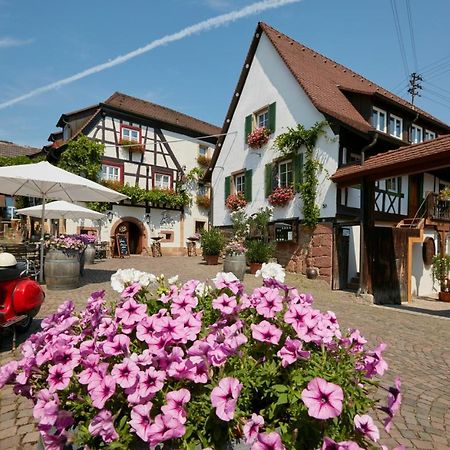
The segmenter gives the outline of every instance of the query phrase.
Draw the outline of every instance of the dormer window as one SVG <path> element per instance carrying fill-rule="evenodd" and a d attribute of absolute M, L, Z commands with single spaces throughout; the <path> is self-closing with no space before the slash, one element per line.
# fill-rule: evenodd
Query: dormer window
<path fill-rule="evenodd" d="M 419 143 L 423 141 L 423 131 L 422 127 L 416 126 L 417 125 L 412 125 L 411 130 L 411 143 Z"/>
<path fill-rule="evenodd" d="M 389 131 L 390 135 L 399 139 L 402 139 L 403 131 L 403 122 L 402 118 L 399 117 L 392 114 L 390 114 L 389 117 Z"/>
<path fill-rule="evenodd" d="M 386 111 L 380 109 L 375 107 L 373 107 L 372 116 L 372 125 L 376 130 L 381 131 L 385 133 L 387 132 L 387 123 L 386 119 L 387 115 Z"/>
<path fill-rule="evenodd" d="M 425 141 L 431 140 L 436 138 L 436 133 L 429 130 L 425 130 Z"/>
<path fill-rule="evenodd" d="M 140 128 L 123 125 L 121 127 L 121 140 L 124 141 L 128 141 L 132 142 L 141 143 L 141 132 Z"/>

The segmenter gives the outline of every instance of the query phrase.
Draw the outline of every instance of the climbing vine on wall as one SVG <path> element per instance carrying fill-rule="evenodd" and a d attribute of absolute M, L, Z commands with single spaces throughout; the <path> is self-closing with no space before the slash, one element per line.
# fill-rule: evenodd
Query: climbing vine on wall
<path fill-rule="evenodd" d="M 303 169 L 303 179 L 298 188 L 303 202 L 302 211 L 304 224 L 314 229 L 320 219 L 320 208 L 316 202 L 318 183 L 318 176 L 324 165 L 315 157 L 315 147 L 318 138 L 326 133 L 325 128 L 328 124 L 326 121 L 316 122 L 310 129 L 305 128 L 302 124 L 298 124 L 296 128 L 288 128 L 288 131 L 278 136 L 275 140 L 275 145 L 281 157 L 286 158 L 292 158 L 299 153 L 302 146 L 305 146 L 305 159 Z"/>

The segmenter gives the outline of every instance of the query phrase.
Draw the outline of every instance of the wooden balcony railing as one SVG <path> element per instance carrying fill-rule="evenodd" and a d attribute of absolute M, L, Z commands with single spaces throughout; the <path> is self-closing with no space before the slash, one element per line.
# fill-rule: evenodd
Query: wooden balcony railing
<path fill-rule="evenodd" d="M 438 194 L 434 193 L 429 193 L 426 200 L 426 213 L 425 218 L 431 219 L 435 221 L 450 222 L 450 200 L 444 200 L 440 198 Z"/>

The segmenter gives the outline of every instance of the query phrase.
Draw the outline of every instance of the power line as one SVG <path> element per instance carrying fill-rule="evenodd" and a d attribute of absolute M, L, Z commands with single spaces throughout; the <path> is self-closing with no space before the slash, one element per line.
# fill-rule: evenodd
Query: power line
<path fill-rule="evenodd" d="M 442 106 L 446 108 L 450 109 L 450 106 L 447 102 L 447 104 L 434 99 L 426 96 L 422 96 L 422 98 L 426 99 Z"/>
<path fill-rule="evenodd" d="M 409 28 L 412 51 L 414 63 L 414 70 L 418 70 L 418 64 L 416 48 L 414 33 L 413 26 L 411 8 L 411 4 L 410 0 L 405 0 L 405 2 L 407 13 Z"/>
<path fill-rule="evenodd" d="M 390 0 L 391 6 L 392 11 L 394 19 L 394 24 L 400 49 L 400 51 L 406 78 L 410 77 L 409 76 L 409 70 L 407 62 L 406 53 L 400 23 L 396 3 L 395 5 L 395 0 Z"/>

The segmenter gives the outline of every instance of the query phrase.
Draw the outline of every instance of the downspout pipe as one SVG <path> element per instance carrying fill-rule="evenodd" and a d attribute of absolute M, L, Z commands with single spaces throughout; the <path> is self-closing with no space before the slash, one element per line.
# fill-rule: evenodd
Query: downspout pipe
<path fill-rule="evenodd" d="M 368 212 L 365 209 L 366 205 L 364 200 L 365 196 L 363 191 L 364 189 L 364 183 L 361 184 L 360 199 L 360 211 L 361 209 L 360 225 L 360 281 L 359 279 L 360 285 L 357 291 L 356 295 L 359 296 L 362 294 L 365 289 L 363 285 L 363 275 L 365 260 L 364 262 L 365 248 L 364 223 L 365 214 Z M 365 161 L 366 157 L 366 152 L 370 149 L 377 143 L 378 137 L 378 133 L 375 133 L 371 142 L 361 149 L 361 165 L 363 165 Z"/>

